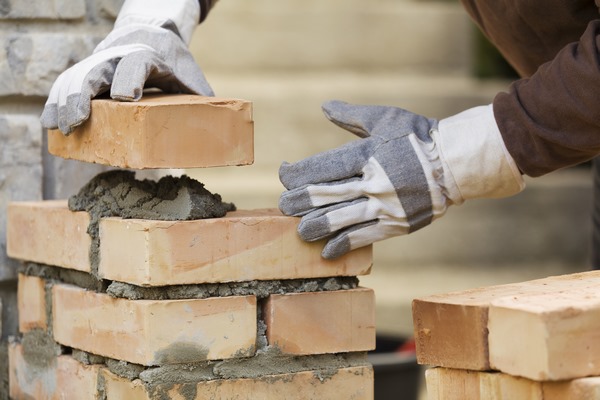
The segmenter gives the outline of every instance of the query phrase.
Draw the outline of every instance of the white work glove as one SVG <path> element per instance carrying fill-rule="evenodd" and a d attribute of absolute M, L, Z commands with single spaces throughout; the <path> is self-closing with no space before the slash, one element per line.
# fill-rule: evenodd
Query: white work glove
<path fill-rule="evenodd" d="M 92 55 L 63 72 L 53 84 L 41 118 L 41 123 L 45 128 L 52 129 L 58 128 L 67 136 L 75 128 L 89 118 L 91 99 L 109 89 L 111 98 L 123 101 L 135 101 L 139 100 L 145 87 L 155 87 L 170 93 L 187 93 L 213 96 L 212 90 L 188 49 L 189 42 L 200 17 L 200 6 L 198 0 L 126 0 L 120 11 L 113 30 L 95 49 Z"/>
<path fill-rule="evenodd" d="M 302 239 L 309 241 L 328 239 L 321 255 L 327 259 L 337 258 L 354 249 L 391 237 L 410 233 L 423 227 L 445 214 L 448 206 L 475 198 L 493 198 L 510 196 L 524 189 L 524 181 L 516 165 L 506 149 L 494 118 L 491 105 L 474 108 L 438 122 L 396 107 L 352 105 L 337 100 L 323 104 L 323 111 L 330 121 L 362 138 L 335 149 L 318 154 L 292 164 L 284 162 L 280 168 L 280 179 L 287 190 L 281 195 L 279 205 L 284 215 L 303 216 L 297 230 Z"/>

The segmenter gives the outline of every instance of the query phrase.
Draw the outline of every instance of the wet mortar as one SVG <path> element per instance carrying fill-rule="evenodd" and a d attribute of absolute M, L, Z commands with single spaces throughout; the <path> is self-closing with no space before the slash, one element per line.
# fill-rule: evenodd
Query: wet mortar
<path fill-rule="evenodd" d="M 156 181 L 146 179 L 142 180 L 135 179 L 135 172 L 124 170 L 110 170 L 97 175 L 84 186 L 80 190 L 77 194 L 69 198 L 68 204 L 70 211 L 87 211 L 91 217 L 87 232 L 92 237 L 92 243 L 90 251 L 90 261 L 93 275 L 97 276 L 99 260 L 99 223 L 101 218 L 110 217 L 132 218 L 175 221 L 180 220 L 192 220 L 224 217 L 227 212 L 236 210 L 234 203 L 223 202 L 219 194 L 214 194 L 207 190 L 202 183 L 185 175 L 180 177 L 166 176 Z"/>

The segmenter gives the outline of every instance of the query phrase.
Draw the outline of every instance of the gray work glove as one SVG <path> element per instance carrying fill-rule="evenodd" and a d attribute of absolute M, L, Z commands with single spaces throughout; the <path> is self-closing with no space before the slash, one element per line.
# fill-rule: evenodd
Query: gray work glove
<path fill-rule="evenodd" d="M 123 101 L 135 101 L 139 100 L 145 87 L 154 87 L 170 93 L 187 93 L 212 96 L 213 92 L 187 47 L 193 32 L 199 21 L 200 11 L 198 0 L 126 0 L 119 14 L 113 30 L 95 49 L 92 55 L 62 73 L 53 84 L 41 118 L 42 126 L 49 129 L 59 128 L 67 136 L 75 128 L 89 118 L 91 98 L 109 90 L 111 98 Z"/>
<path fill-rule="evenodd" d="M 323 111 L 330 121 L 362 138 L 335 149 L 311 156 L 293 164 L 284 162 L 280 168 L 280 179 L 287 190 L 281 196 L 279 205 L 284 215 L 303 216 L 297 230 L 302 239 L 308 241 L 329 239 L 322 252 L 323 258 L 332 259 L 342 256 L 349 251 L 390 237 L 411 233 L 429 224 L 434 220 L 444 215 L 449 205 L 462 203 L 466 199 L 478 197 L 502 197 L 514 194 L 524 188 L 522 178 L 514 162 L 506 150 L 495 122 L 491 106 L 478 107 L 439 122 L 395 107 L 352 105 L 337 100 L 323 104 Z"/>

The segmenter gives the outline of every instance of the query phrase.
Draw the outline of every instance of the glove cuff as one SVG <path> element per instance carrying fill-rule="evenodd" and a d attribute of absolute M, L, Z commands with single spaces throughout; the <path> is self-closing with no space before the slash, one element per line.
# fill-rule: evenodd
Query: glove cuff
<path fill-rule="evenodd" d="M 506 148 L 494 117 L 492 104 L 485 106 L 481 106 L 470 109 L 456 115 L 439 121 L 438 131 L 433 133 L 435 141 L 437 142 L 444 170 L 444 186 L 448 192 L 448 197 L 455 203 L 459 204 L 466 200 L 477 198 L 498 198 L 511 196 L 520 192 L 525 188 L 525 182 L 516 164 Z"/>
<path fill-rule="evenodd" d="M 148 25 L 156 27 L 168 28 L 175 30 L 185 43 L 189 44 L 193 33 L 200 20 L 200 5 L 198 0 L 126 0 L 121 8 L 114 26 L 115 30 L 134 25 Z"/>

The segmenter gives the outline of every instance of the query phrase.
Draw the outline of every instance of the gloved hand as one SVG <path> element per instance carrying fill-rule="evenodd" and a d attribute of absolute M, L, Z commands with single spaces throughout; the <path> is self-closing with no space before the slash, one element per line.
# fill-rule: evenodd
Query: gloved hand
<path fill-rule="evenodd" d="M 335 149 L 318 154 L 292 164 L 284 162 L 279 171 L 281 181 L 287 190 L 281 195 L 279 205 L 284 215 L 303 216 L 297 231 L 303 240 L 310 241 L 329 239 L 321 255 L 327 259 L 337 258 L 351 250 L 394 236 L 411 233 L 429 224 L 434 220 L 444 215 L 449 205 L 462 203 L 466 199 L 481 197 L 505 197 L 521 191 L 524 185 L 520 172 L 506 150 L 494 119 L 491 105 L 474 108 L 438 122 L 399 108 L 378 106 L 351 105 L 336 100 L 323 104 L 323 111 L 330 121 L 362 138 Z"/>
<path fill-rule="evenodd" d="M 126 0 L 120 11 L 113 30 L 94 50 L 93 54 L 62 73 L 53 84 L 41 118 L 42 125 L 46 128 L 53 129 L 58 128 L 66 135 L 70 134 L 74 128 L 81 124 L 89 117 L 91 98 L 110 89 L 111 98 L 126 101 L 135 101 L 140 99 L 144 87 L 155 87 L 169 93 L 187 93 L 213 96 L 212 90 L 187 47 L 194 29 L 199 24 L 200 8 L 198 0 Z"/>

